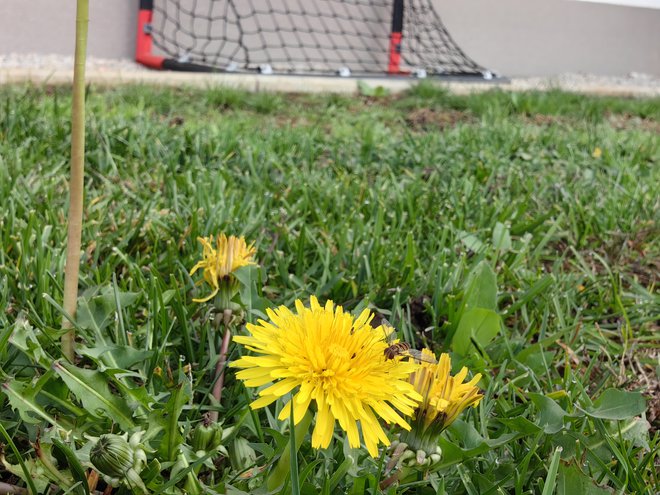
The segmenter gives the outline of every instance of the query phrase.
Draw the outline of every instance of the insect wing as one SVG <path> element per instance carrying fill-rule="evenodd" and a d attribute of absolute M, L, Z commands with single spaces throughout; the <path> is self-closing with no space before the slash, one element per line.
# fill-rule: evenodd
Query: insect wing
<path fill-rule="evenodd" d="M 433 364 L 437 364 L 439 362 L 435 358 L 429 355 L 425 355 L 422 351 L 415 349 L 409 349 L 402 353 L 402 355 L 411 357 L 416 360 L 422 362 Z"/>

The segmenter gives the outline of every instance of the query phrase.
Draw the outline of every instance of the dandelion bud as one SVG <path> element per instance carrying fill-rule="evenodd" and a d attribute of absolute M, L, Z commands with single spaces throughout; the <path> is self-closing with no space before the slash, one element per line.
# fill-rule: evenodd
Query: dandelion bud
<path fill-rule="evenodd" d="M 139 432 L 132 435 L 130 440 L 127 440 L 127 434 L 122 435 L 110 434 L 102 435 L 97 441 L 90 453 L 90 461 L 103 476 L 104 480 L 111 486 L 118 487 L 121 483 L 132 489 L 133 493 L 145 493 L 146 489 L 139 475 L 146 462 L 146 454 L 144 448 L 140 442 L 143 432 Z"/>
<path fill-rule="evenodd" d="M 125 438 L 121 436 L 113 434 L 107 434 L 101 436 L 91 451 L 90 456 L 90 460 L 100 473 L 112 478 L 123 478 L 129 469 L 133 468 L 134 458 L 134 454 L 133 450 Z"/>
<path fill-rule="evenodd" d="M 193 431 L 191 445 L 195 451 L 212 451 L 221 445 L 223 431 L 221 425 L 218 423 L 213 423 L 208 425 L 203 422 L 196 427 Z"/>

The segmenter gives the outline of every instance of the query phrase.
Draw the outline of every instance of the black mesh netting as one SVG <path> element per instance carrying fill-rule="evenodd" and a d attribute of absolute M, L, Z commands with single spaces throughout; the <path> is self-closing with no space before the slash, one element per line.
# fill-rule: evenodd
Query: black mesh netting
<path fill-rule="evenodd" d="M 354 74 L 387 72 L 389 43 L 393 0 L 155 0 L 153 10 L 152 38 L 157 51 L 180 61 L 206 65 L 225 70 L 257 70 L 267 64 L 276 73 L 334 73 L 346 67 Z M 481 74 L 486 71 L 463 53 L 446 30 L 430 0 L 409 0 L 405 2 L 402 53 L 402 68 L 415 70 L 422 69 L 431 74 Z"/>

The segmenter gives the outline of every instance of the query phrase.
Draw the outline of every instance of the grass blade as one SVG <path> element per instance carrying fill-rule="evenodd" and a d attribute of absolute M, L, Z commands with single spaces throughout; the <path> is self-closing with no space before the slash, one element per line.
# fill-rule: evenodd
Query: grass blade
<path fill-rule="evenodd" d="M 543 488 L 542 495 L 551 495 L 555 492 L 556 486 L 556 482 L 560 459 L 562 447 L 557 447 L 554 452 Z"/>
<path fill-rule="evenodd" d="M 292 495 L 300 495 L 300 488 L 298 468 L 297 455 L 296 429 L 294 423 L 294 403 L 295 401 L 292 394 L 290 402 L 290 442 L 289 440 L 290 448 L 290 469 L 291 491 Z"/>
<path fill-rule="evenodd" d="M 15 444 L 2 424 L 0 422 L 0 432 L 4 437 L 7 442 L 18 460 L 22 470 L 25 476 L 26 483 L 28 484 L 31 495 L 38 495 L 38 493 L 35 486 L 30 473 L 26 465 Z"/>

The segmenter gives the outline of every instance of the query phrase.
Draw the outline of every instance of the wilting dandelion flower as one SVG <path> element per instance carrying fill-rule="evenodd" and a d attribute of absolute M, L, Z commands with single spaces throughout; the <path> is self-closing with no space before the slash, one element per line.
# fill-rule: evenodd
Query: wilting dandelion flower
<path fill-rule="evenodd" d="M 366 309 L 356 318 L 329 300 L 322 308 L 315 297 L 311 297 L 308 309 L 297 299 L 295 313 L 283 306 L 267 311 L 270 322 L 259 320 L 257 325 L 247 324 L 251 336 L 235 336 L 234 340 L 258 354 L 241 358 L 230 365 L 242 369 L 236 375 L 249 387 L 269 386 L 259 392 L 259 398 L 250 405 L 254 409 L 264 407 L 290 392 L 294 392 L 294 423 L 299 424 L 313 401 L 316 405 L 316 422 L 312 437 L 313 448 L 324 448 L 329 445 L 334 431 L 335 421 L 345 430 L 351 447 L 360 447 L 359 424 L 366 448 L 373 457 L 378 455 L 378 442 L 389 445 L 389 441 L 376 416 L 407 429 L 411 428 L 401 415 L 410 416 L 421 397 L 415 390 L 408 377 L 418 366 L 401 358 L 385 359 L 384 350 L 388 347 L 382 327 L 374 328 L 370 325 L 373 315 Z M 288 418 L 290 413 L 290 400 L 278 415 L 280 420 Z"/>
<path fill-rule="evenodd" d="M 415 419 L 412 425 L 412 430 L 402 435 L 401 441 L 407 443 L 411 449 L 432 452 L 436 450 L 439 435 L 456 420 L 460 413 L 470 406 L 476 407 L 483 397 L 476 385 L 481 378 L 481 374 L 476 374 L 469 382 L 463 383 L 468 373 L 468 369 L 464 366 L 456 376 L 451 376 L 451 361 L 449 355 L 443 353 L 437 363 L 424 362 L 420 363 L 419 368 L 411 375 L 410 380 L 423 399 L 415 412 Z M 434 355 L 426 349 L 421 352 L 429 358 Z"/>
<path fill-rule="evenodd" d="M 192 268 L 190 275 L 194 274 L 199 268 L 203 269 L 203 278 L 213 289 L 210 295 L 199 299 L 192 299 L 196 302 L 206 302 L 215 296 L 220 290 L 223 282 L 229 282 L 232 273 L 240 267 L 254 264 L 253 257 L 256 251 L 252 244 L 248 246 L 243 237 L 227 236 L 223 233 L 218 235 L 215 241 L 215 248 L 213 244 L 214 239 L 211 235 L 207 238 L 199 237 L 198 241 L 203 245 L 203 259 Z"/>

